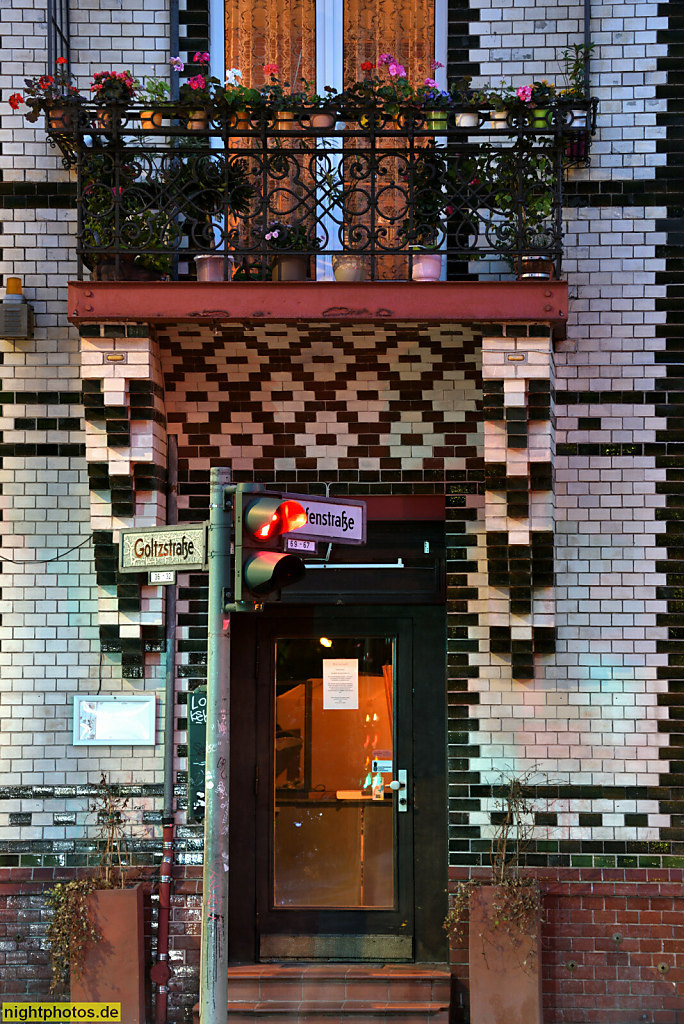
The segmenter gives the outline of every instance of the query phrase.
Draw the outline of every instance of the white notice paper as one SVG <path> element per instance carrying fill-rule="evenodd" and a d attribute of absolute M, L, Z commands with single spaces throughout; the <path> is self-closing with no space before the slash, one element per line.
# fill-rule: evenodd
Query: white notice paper
<path fill-rule="evenodd" d="M 340 659 L 323 659 L 323 709 L 358 709 L 358 659 Z"/>

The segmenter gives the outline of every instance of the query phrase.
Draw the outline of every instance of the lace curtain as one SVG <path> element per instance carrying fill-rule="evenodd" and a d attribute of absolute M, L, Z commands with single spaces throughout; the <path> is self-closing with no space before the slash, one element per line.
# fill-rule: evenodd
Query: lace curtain
<path fill-rule="evenodd" d="M 361 63 L 368 60 L 375 64 L 381 53 L 391 53 L 406 67 L 409 79 L 414 86 L 420 84 L 426 76 L 432 76 L 430 64 L 434 57 L 434 0 L 344 0 L 344 82 L 346 86 L 363 77 L 360 67 Z"/>
<path fill-rule="evenodd" d="M 258 87 L 264 84 L 263 64 L 274 63 L 280 67 L 280 80 L 289 82 L 297 89 L 296 79 L 306 78 L 312 84 L 315 79 L 315 0 L 226 0 L 225 10 L 226 28 L 226 68 L 238 67 L 242 72 L 244 85 Z"/>

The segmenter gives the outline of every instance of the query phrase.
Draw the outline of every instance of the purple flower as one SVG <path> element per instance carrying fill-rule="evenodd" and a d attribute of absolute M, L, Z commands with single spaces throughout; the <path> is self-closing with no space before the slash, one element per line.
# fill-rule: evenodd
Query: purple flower
<path fill-rule="evenodd" d="M 397 76 L 402 77 L 406 77 L 406 70 L 403 65 L 394 62 L 389 65 L 388 69 L 389 75 L 393 77 Z"/>
<path fill-rule="evenodd" d="M 184 71 L 184 64 L 180 57 L 171 57 L 169 62 L 171 66 L 175 71 L 180 72 Z"/>
<path fill-rule="evenodd" d="M 378 66 L 382 65 L 394 63 L 395 59 L 391 54 L 387 53 L 385 54 L 381 54 L 378 59 Z"/>
<path fill-rule="evenodd" d="M 438 88 L 438 84 L 437 83 L 434 79 L 427 77 L 426 77 L 424 81 L 425 85 L 431 88 Z"/>
<path fill-rule="evenodd" d="M 432 60 L 430 63 L 431 70 L 435 70 L 439 68 L 443 68 L 444 66 L 442 63 L 436 60 Z"/>

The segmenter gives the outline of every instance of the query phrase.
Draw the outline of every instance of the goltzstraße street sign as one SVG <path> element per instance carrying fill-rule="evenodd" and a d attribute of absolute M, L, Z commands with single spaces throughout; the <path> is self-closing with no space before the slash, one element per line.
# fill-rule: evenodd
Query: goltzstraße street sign
<path fill-rule="evenodd" d="M 291 498 L 300 502 L 307 512 L 307 524 L 296 531 L 296 537 L 300 539 L 306 538 L 326 541 L 337 544 L 366 544 L 366 504 L 362 501 L 344 498 L 322 498 L 290 493 L 282 495 L 284 499 Z"/>
<path fill-rule="evenodd" d="M 119 554 L 119 572 L 147 572 L 154 569 L 174 570 L 178 571 L 201 570 L 206 566 L 206 523 L 136 529 L 128 529 L 120 531 Z"/>

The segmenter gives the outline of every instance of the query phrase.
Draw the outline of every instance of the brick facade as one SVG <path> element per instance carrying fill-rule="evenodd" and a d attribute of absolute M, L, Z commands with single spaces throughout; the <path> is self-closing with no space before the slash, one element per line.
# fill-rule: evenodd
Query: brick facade
<path fill-rule="evenodd" d="M 164 692 L 164 594 L 115 573 L 117 530 L 165 522 L 167 436 L 178 437 L 180 521 L 207 517 L 210 464 L 230 464 L 236 481 L 258 480 L 295 490 L 360 495 L 445 494 L 448 560 L 449 859 L 452 884 L 487 867 L 499 771 L 536 772 L 538 829 L 525 866 L 538 875 L 544 894 L 544 987 L 547 1024 L 679 1024 L 684 956 L 681 920 L 684 823 L 681 723 L 684 608 L 681 580 L 681 203 L 679 59 L 681 4 L 614 5 L 592 11 L 592 91 L 601 101 L 590 166 L 567 174 L 563 268 L 571 295 L 567 337 L 552 339 L 548 324 L 329 324 L 167 325 L 95 323 L 76 328 L 66 319 L 66 282 L 75 276 L 75 179 L 39 127 L 8 111 L 7 96 L 45 68 L 46 12 L 28 0 L 0 7 L 2 113 L 0 282 L 17 273 L 37 314 L 34 340 L 0 343 L 0 714 L 5 741 L 0 756 L 0 976 L 6 994 L 34 1000 L 48 991 L 41 892 L 55 880 L 87 867 L 93 855 L 89 792 L 103 771 L 132 798 L 133 856 L 148 881 L 151 914 L 161 848 L 162 747 L 85 749 L 71 746 L 71 696 L 90 692 Z M 206 574 L 179 579 L 174 781 L 178 813 L 172 928 L 170 1020 L 189 1020 L 197 989 L 201 826 L 185 819 L 187 692 L 206 679 Z M 558 51 L 582 38 L 582 5 L 553 8 L 448 0 L 449 73 L 475 75 L 475 83 L 556 78 Z M 73 69 L 82 87 L 100 67 L 130 68 L 138 76 L 167 73 L 169 9 L 161 0 L 102 2 L 72 4 Z M 206 47 L 207 5 L 181 5 L 181 53 Z M 467 1021 L 467 964 L 463 948 L 452 948 L 455 1023 Z M 451 275 L 477 275 L 479 265 L 457 265 Z M 121 365 L 106 361 L 110 351 L 126 355 Z"/>

